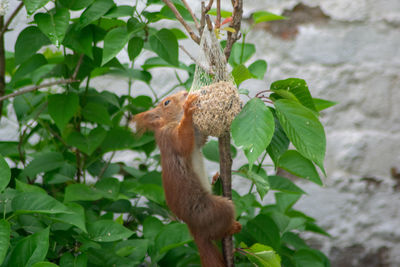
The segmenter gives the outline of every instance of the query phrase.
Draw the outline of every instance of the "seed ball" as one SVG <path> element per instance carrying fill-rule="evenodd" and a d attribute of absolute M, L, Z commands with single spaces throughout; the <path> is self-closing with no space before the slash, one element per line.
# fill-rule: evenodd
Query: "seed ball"
<path fill-rule="evenodd" d="M 193 118 L 194 125 L 201 133 L 207 136 L 212 136 L 219 137 L 229 131 L 231 123 L 235 117 L 240 111 L 242 107 L 242 104 L 235 86 L 230 82 L 221 81 L 202 88 L 192 93 L 198 95 L 197 99 L 193 104 L 198 108 L 194 111 Z"/>

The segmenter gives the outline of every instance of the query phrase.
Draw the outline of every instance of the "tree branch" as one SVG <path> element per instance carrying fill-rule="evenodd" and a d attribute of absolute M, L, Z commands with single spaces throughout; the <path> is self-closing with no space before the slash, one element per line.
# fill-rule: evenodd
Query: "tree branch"
<path fill-rule="evenodd" d="M 207 5 L 205 9 L 205 13 L 207 13 L 211 8 L 213 4 L 213 0 L 210 0 L 208 5 Z"/>
<path fill-rule="evenodd" d="M 198 44 L 200 44 L 200 37 L 196 35 L 190 26 L 188 25 L 174 5 L 170 0 L 162 0 L 172 11 L 175 15 L 175 16 L 182 25 L 184 26 L 186 30 L 189 34 L 192 39 Z"/>
<path fill-rule="evenodd" d="M 225 135 L 218 138 L 219 147 L 220 165 L 220 178 L 222 183 L 223 195 L 224 196 L 232 200 L 232 185 L 231 181 L 232 171 L 232 160 L 230 148 L 230 134 L 228 131 Z M 234 267 L 233 240 L 232 236 L 228 236 L 222 239 L 222 244 L 223 254 L 227 267 Z"/>
<path fill-rule="evenodd" d="M 240 33 L 241 23 L 243 11 L 243 0 L 236 0 L 234 1 L 232 0 L 233 8 L 233 12 L 232 16 L 233 18 L 230 24 L 231 28 L 235 29 L 235 33 L 229 32 L 228 31 L 227 37 L 228 35 L 227 42 L 226 46 L 224 50 L 224 51 L 227 62 L 228 61 L 231 51 L 233 44 L 241 37 Z"/>
<path fill-rule="evenodd" d="M 199 31 L 200 28 L 200 25 L 197 19 L 192 10 L 186 1 L 187 0 L 181 0 L 192 17 L 196 26 L 196 27 Z"/>
<path fill-rule="evenodd" d="M 216 24 L 216 28 L 218 28 L 219 29 L 221 25 L 221 6 L 220 8 L 221 3 L 220 0 L 217 0 L 217 13 Z"/>
<path fill-rule="evenodd" d="M 20 90 L 16 92 L 0 97 L 0 102 L 1 102 L 7 99 L 20 95 L 33 91 L 51 86 L 56 85 L 66 84 L 80 81 L 78 80 L 68 79 L 66 80 L 61 80 L 53 82 L 47 83 L 41 85 L 28 87 L 28 88 Z"/>
<path fill-rule="evenodd" d="M 0 33 L 0 37 L 2 37 L 7 30 L 8 27 L 14 18 L 16 16 L 23 6 L 23 2 L 21 2 L 18 6 L 13 12 L 8 19 L 5 24 L 0 26 L 1 28 Z"/>
<path fill-rule="evenodd" d="M 72 80 L 75 80 L 78 73 L 84 57 L 84 53 L 83 55 L 82 53 L 77 63 L 77 65 L 72 76 L 71 77 Z"/>

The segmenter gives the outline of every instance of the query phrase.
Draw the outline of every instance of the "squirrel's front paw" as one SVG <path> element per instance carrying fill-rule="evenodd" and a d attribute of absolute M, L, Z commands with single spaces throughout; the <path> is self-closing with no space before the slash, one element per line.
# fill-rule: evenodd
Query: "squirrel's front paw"
<path fill-rule="evenodd" d="M 193 106 L 193 102 L 197 100 L 198 99 L 198 95 L 194 94 L 189 94 L 185 102 L 183 107 L 185 114 L 191 115 L 197 107 L 195 106 Z"/>

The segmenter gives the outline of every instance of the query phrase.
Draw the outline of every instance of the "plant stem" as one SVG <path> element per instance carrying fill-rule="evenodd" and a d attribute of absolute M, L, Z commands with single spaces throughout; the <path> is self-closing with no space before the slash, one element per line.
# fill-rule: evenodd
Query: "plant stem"
<path fill-rule="evenodd" d="M 75 82 L 79 82 L 76 80 L 68 79 L 66 80 L 61 80 L 53 82 L 47 83 L 41 85 L 28 87 L 28 88 L 20 90 L 16 92 L 0 97 L 0 102 L 5 101 L 3 100 L 7 99 L 20 95 L 33 91 L 43 88 L 49 87 L 55 85 L 67 84 Z"/>
<path fill-rule="evenodd" d="M 223 136 L 218 138 L 219 145 L 220 163 L 220 178 L 222 183 L 223 195 L 224 196 L 232 200 L 232 186 L 231 182 L 232 170 L 232 160 L 230 148 L 230 133 L 228 132 Z M 223 253 L 225 260 L 227 266 L 230 267 L 234 266 L 233 243 L 232 236 L 228 236 L 222 239 L 222 243 Z"/>
<path fill-rule="evenodd" d="M 186 22 L 180 13 L 176 8 L 173 3 L 169 0 L 161 0 L 171 9 L 175 16 L 178 20 L 184 27 L 189 34 L 192 39 L 198 44 L 200 44 L 200 40 L 199 36 L 196 35 L 192 29 Z"/>
<path fill-rule="evenodd" d="M 8 27 L 12 21 L 21 9 L 23 6 L 23 2 L 21 2 L 13 12 L 8 19 L 5 24 L 0 26 L 0 37 L 3 37 L 4 33 L 7 31 Z M 2 20 L 3 22 L 3 19 Z"/>

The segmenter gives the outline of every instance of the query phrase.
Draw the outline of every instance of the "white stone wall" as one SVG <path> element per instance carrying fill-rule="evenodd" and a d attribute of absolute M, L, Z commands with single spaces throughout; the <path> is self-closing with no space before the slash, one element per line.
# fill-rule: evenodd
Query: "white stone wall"
<path fill-rule="evenodd" d="M 300 3 L 308 7 L 320 9 L 324 19 L 306 13 L 304 21 L 291 26 L 290 38 L 283 39 L 276 34 L 272 34 L 265 25 L 254 29 L 246 39 L 257 46 L 256 58 L 265 59 L 268 63 L 268 70 L 264 81 L 250 80 L 241 86 L 250 90 L 253 96 L 257 91 L 268 88 L 272 81 L 292 77 L 306 79 L 313 96 L 339 102 L 336 106 L 324 112 L 322 117 L 327 137 L 327 153 L 325 162 L 328 175 L 323 188 L 299 181 L 308 193 L 296 207 L 315 217 L 333 238 L 319 238 L 312 235 L 307 235 L 314 244 L 332 257 L 332 266 L 400 266 L 400 215 L 400 192 L 394 189 L 395 181 L 390 175 L 390 167 L 400 167 L 400 0 L 267 0 L 246 0 L 244 17 L 248 19 L 253 11 L 266 10 L 277 13 L 290 12 Z M 125 94 L 127 82 L 108 77 L 104 80 L 94 80 L 92 86 Z M 6 35 L 6 49 L 12 50 L 18 33 L 30 19 L 22 12 L 11 26 L 16 30 Z M 163 92 L 172 82 L 173 72 L 154 70 L 153 87 Z M 13 133 L 14 123 L 3 119 L 0 125 L 0 137 L 7 131 Z M 148 92 L 145 85 L 138 82 L 134 88 L 134 94 Z M 197 50 L 192 41 L 188 40 L 183 43 L 191 52 Z M 191 0 L 193 10 L 200 11 L 200 1 Z M 19 1 L 11 1 L 9 11 L 14 9 Z M 140 64 L 151 52 L 146 52 L 136 64 Z M 121 60 L 127 62 L 126 52 L 119 54 Z M 189 63 L 190 59 L 181 52 L 182 60 Z M 128 154 L 122 154 L 118 159 L 124 158 Z M 118 1 L 129 4 L 133 1 Z"/>

